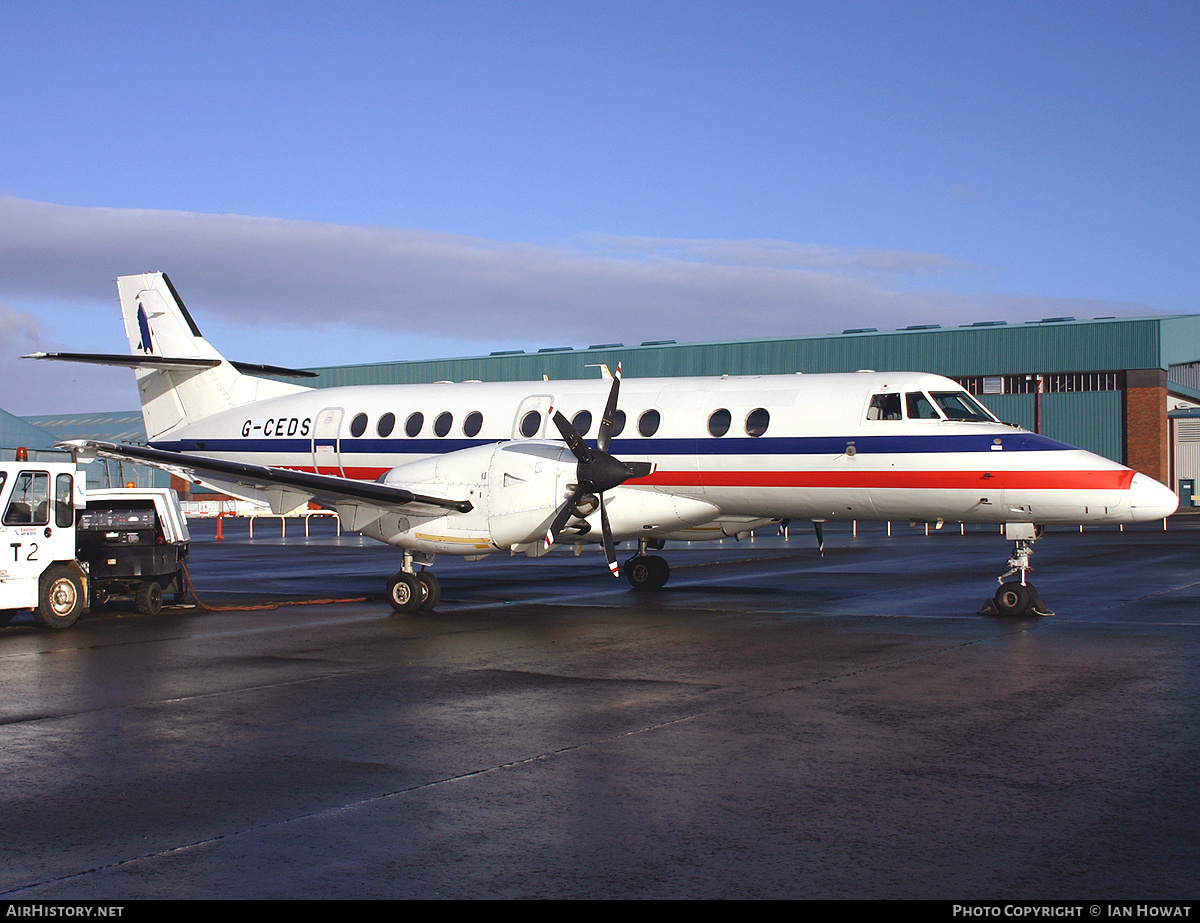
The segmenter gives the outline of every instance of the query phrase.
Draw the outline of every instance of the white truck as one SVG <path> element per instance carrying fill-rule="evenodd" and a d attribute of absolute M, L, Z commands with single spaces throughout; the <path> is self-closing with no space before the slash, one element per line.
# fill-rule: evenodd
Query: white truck
<path fill-rule="evenodd" d="M 183 570 L 191 539 L 174 490 L 124 488 L 87 491 L 85 478 L 74 462 L 31 462 L 18 455 L 18 461 L 0 462 L 0 626 L 6 625 L 19 612 L 32 610 L 36 621 L 49 628 L 65 628 L 73 625 L 84 612 L 113 596 L 130 595 L 144 614 L 161 610 L 164 592 L 173 592 L 178 602 L 186 593 Z"/>

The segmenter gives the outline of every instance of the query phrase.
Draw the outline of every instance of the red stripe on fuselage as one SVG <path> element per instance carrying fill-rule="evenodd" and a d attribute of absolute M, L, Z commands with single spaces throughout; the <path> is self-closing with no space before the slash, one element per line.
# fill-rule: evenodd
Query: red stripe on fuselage
<path fill-rule="evenodd" d="M 967 489 L 1124 490 L 1129 489 L 1134 472 L 1128 469 L 1103 470 L 997 471 L 989 472 L 931 470 L 883 471 L 711 471 L 701 472 L 657 471 L 644 478 L 626 483 L 657 486 L 909 489 Z"/>
<path fill-rule="evenodd" d="M 871 471 L 756 471 L 738 470 L 693 472 L 661 470 L 626 484 L 666 487 L 738 487 L 892 489 L 978 489 L 999 490 L 1022 489 L 1062 490 L 1129 490 L 1134 472 L 1129 469 L 1024 471 L 949 471 L 939 470 Z M 374 481 L 391 469 L 383 468 L 349 468 L 342 468 L 344 476 L 355 480 Z M 291 470 L 314 471 L 313 466 L 300 466 Z M 337 475 L 335 470 L 326 468 L 317 473 Z"/>

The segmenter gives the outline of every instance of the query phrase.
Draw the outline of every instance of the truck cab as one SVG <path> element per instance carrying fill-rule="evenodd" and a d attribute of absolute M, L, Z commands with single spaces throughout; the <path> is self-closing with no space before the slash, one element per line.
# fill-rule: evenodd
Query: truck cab
<path fill-rule="evenodd" d="M 0 462 L 0 624 L 6 624 L 19 609 L 33 609 L 38 622 L 49 627 L 67 627 L 75 622 L 86 606 L 87 592 L 87 572 L 76 559 L 76 510 L 84 505 L 83 479 L 73 462 L 20 462 Z"/>

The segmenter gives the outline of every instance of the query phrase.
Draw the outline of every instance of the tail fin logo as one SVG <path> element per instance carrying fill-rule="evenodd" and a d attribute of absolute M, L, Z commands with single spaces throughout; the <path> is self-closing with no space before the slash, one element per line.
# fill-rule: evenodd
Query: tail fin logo
<path fill-rule="evenodd" d="M 139 299 L 138 306 L 137 317 L 141 340 L 137 347 L 145 353 L 151 353 L 154 351 L 152 338 L 147 315 Z"/>

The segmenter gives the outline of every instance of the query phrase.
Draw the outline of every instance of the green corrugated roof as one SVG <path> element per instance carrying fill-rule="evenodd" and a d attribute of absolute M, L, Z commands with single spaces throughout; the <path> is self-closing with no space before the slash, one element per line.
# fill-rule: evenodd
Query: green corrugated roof
<path fill-rule="evenodd" d="M 145 430 L 141 411 L 107 412 L 42 415 L 23 418 L 26 423 L 34 425 L 49 435 L 53 442 L 79 438 L 86 438 L 114 442 L 145 442 Z"/>

